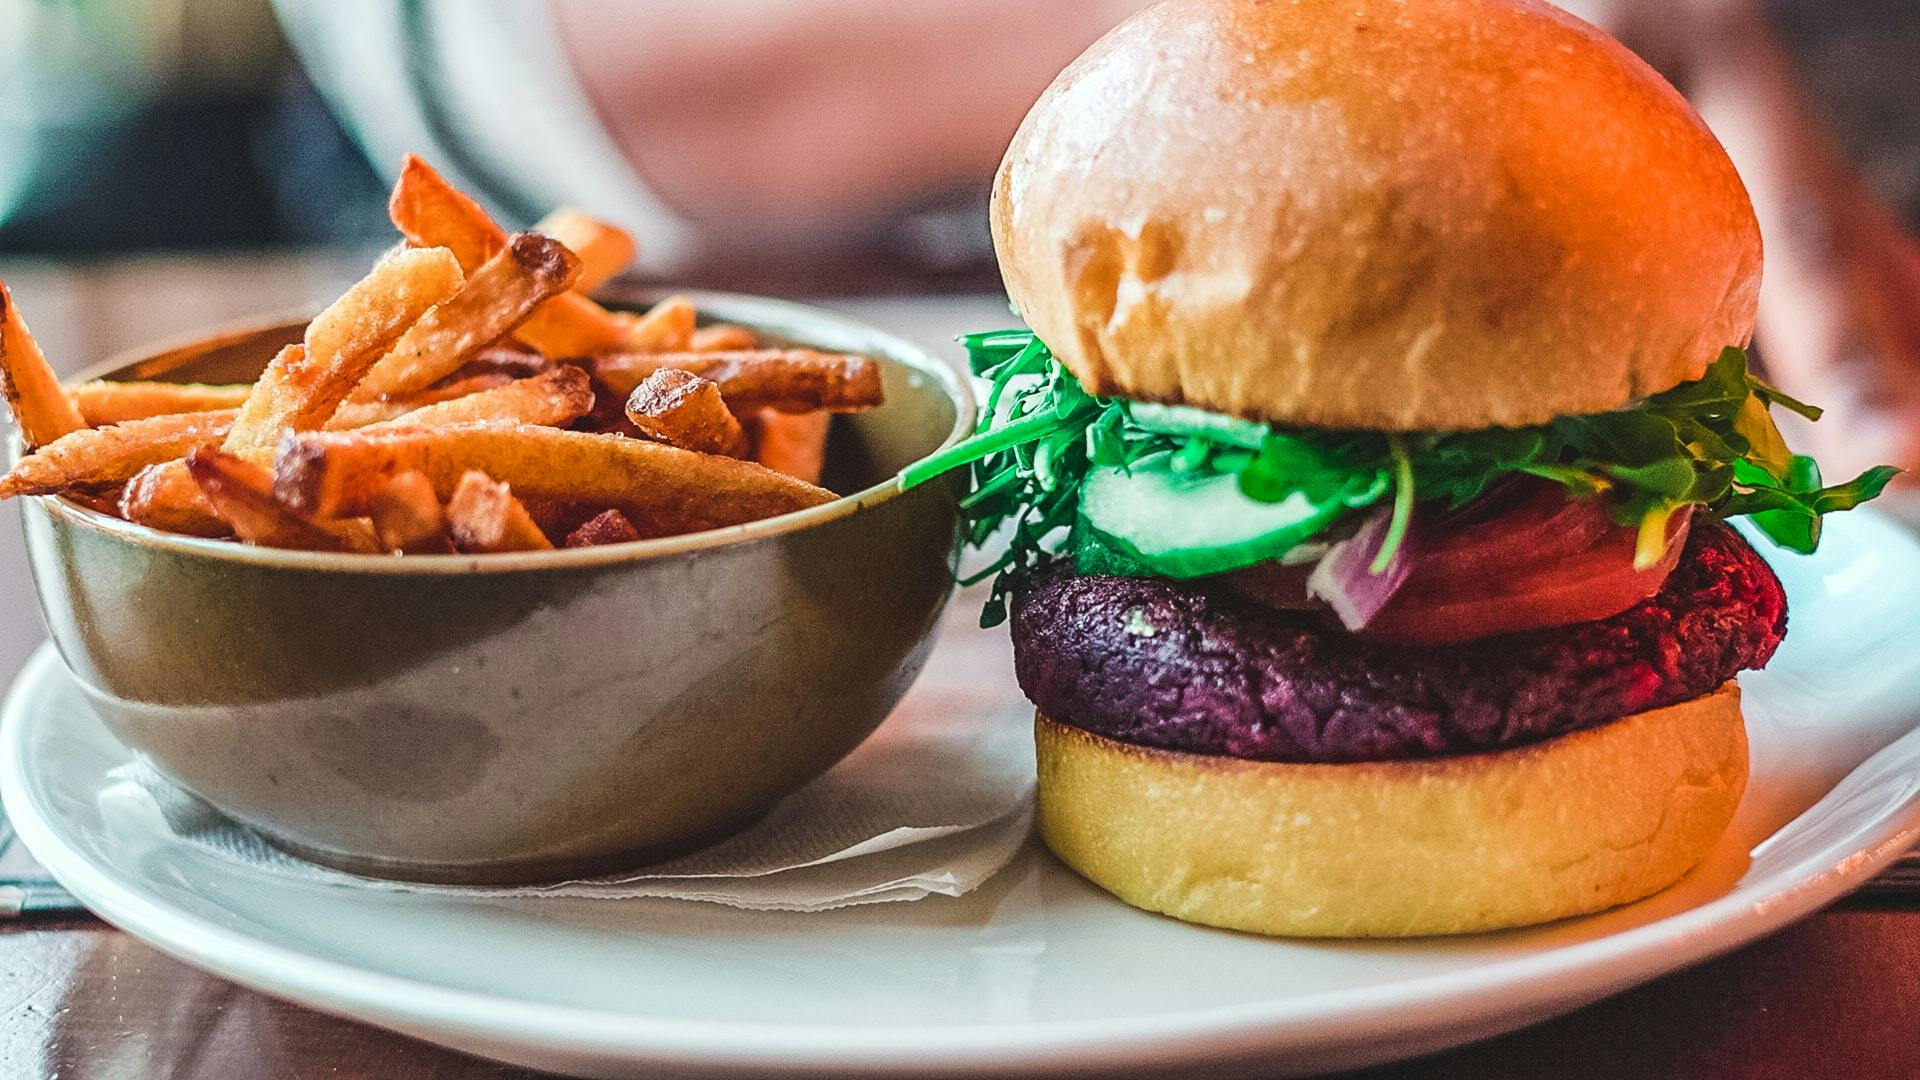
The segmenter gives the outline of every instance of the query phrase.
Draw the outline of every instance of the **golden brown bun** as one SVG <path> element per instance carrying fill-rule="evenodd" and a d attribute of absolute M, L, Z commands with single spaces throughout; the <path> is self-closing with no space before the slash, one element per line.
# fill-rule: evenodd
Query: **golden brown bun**
<path fill-rule="evenodd" d="M 1561 415 L 1610 410 L 1699 375 L 1720 349 L 1749 339 L 1760 281 L 1761 237 L 1745 189 L 1721 146 L 1671 86 L 1616 41 L 1571 16 L 1530 0 L 1166 0 L 1114 30 L 1056 79 L 1019 128 L 996 179 L 992 223 L 1001 269 L 1017 310 L 1093 392 L 1193 406 L 1289 425 L 1416 430 L 1538 424 Z"/>
<path fill-rule="evenodd" d="M 1671 884 L 1702 859 L 1723 833 L 1747 784 L 1747 741 L 1735 683 L 1704 697 L 1506 752 L 1430 760 L 1336 765 L 1266 763 L 1165 751 L 1120 743 L 1038 716 L 1038 828 L 1047 845 L 1071 868 L 1130 904 L 1193 922 L 1270 935 L 1384 937 L 1472 932 L 1531 924 L 1597 911 L 1645 897 Z"/>

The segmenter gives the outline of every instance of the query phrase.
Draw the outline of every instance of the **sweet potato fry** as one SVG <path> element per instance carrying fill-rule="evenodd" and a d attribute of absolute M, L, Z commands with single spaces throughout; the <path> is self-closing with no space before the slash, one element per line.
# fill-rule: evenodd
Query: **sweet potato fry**
<path fill-rule="evenodd" d="M 325 425 L 371 366 L 431 307 L 455 293 L 464 278 L 452 253 L 441 248 L 402 251 L 386 258 L 308 325 L 303 345 L 287 346 L 268 366 L 248 398 L 222 447 L 226 452 L 257 463 L 269 460 L 284 430 L 311 430 Z"/>
<path fill-rule="evenodd" d="M 581 368 L 562 364 L 531 378 L 517 380 L 499 387 L 418 408 L 375 426 L 403 426 L 414 427 L 477 422 L 515 423 L 561 427 L 590 412 L 596 402 L 591 380 Z"/>
<path fill-rule="evenodd" d="M 863 410 L 883 403 L 884 395 L 879 364 L 868 357 L 795 349 L 738 351 L 604 354 L 593 359 L 593 373 L 609 388 L 626 395 L 656 369 L 673 368 L 693 372 L 717 384 L 725 401 L 737 410 L 753 406 L 768 406 L 791 412 L 808 412 L 823 409 L 839 412 Z"/>
<path fill-rule="evenodd" d="M 662 369 L 653 373 L 634 390 L 626 405 L 626 415 L 643 436 L 666 444 L 705 453 L 732 454 L 743 440 L 742 428 L 723 400 L 717 385 L 693 373 L 677 369 Z"/>
<path fill-rule="evenodd" d="M 404 554 L 448 554 L 454 551 L 444 510 L 428 478 L 418 471 L 405 471 L 389 477 L 376 494 L 367 510 L 382 550 Z"/>
<path fill-rule="evenodd" d="M 522 425 L 464 424 L 439 427 L 289 435 L 277 459 L 276 491 L 290 504 L 322 517 L 362 513 L 383 475 L 412 468 L 428 474 L 437 492 L 448 496 L 464 472 L 477 469 L 510 486 L 521 498 L 544 498 L 619 508 L 654 533 L 697 530 L 747 522 L 830 501 L 834 494 L 752 463 L 628 438 Z"/>
<path fill-rule="evenodd" d="M 578 256 L 582 264 L 582 272 L 574 287 L 583 292 L 589 292 L 624 271 L 634 260 L 636 249 L 632 236 L 623 229 L 592 217 L 577 209 L 562 207 L 551 212 L 533 227 L 535 231 L 554 238 Z"/>
<path fill-rule="evenodd" d="M 688 346 L 690 350 L 702 352 L 755 350 L 760 346 L 757 334 L 745 327 L 733 324 L 716 324 L 696 329 L 691 336 Z"/>
<path fill-rule="evenodd" d="M 69 387 L 68 394 L 88 426 L 99 427 L 157 416 L 197 412 L 237 409 L 244 403 L 251 390 L 251 384 L 223 385 L 191 384 L 159 382 L 94 380 Z"/>
<path fill-rule="evenodd" d="M 125 482 L 150 466 L 177 459 L 199 447 L 216 444 L 225 436 L 237 413 L 232 409 L 146 418 L 101 428 L 83 428 L 72 432 L 21 458 L 0 481 L 0 499 L 17 496 L 64 493 L 78 487 Z"/>
<path fill-rule="evenodd" d="M 643 537 L 619 509 L 610 509 L 586 521 L 566 536 L 563 547 L 574 548 L 599 546 L 636 541 Z"/>
<path fill-rule="evenodd" d="M 697 313 L 692 300 L 685 296 L 675 295 L 660 301 L 644 314 L 634 317 L 621 348 L 627 351 L 643 353 L 689 350 L 696 327 Z"/>
<path fill-rule="evenodd" d="M 119 505 L 120 516 L 132 522 L 167 532 L 206 537 L 227 537 L 233 534 L 225 521 L 217 513 L 181 459 L 146 468 L 125 486 Z"/>
<path fill-rule="evenodd" d="M 384 357 L 374 364 L 350 396 L 351 401 L 366 401 L 425 388 L 458 369 L 525 320 L 541 302 L 568 289 L 580 274 L 580 260 L 556 240 L 536 233 L 521 233 L 511 237 L 505 246 L 473 271 L 457 293 L 421 316 Z"/>
<path fill-rule="evenodd" d="M 754 459 L 769 469 L 815 484 L 819 483 L 824 470 L 827 439 L 833 417 L 828 412 L 790 413 L 763 407 L 755 415 Z"/>
<path fill-rule="evenodd" d="M 463 268 L 472 272 L 507 244 L 506 234 L 477 202 L 458 190 L 417 156 L 408 155 L 389 202 L 389 215 L 396 226 L 415 247 L 444 246 L 451 249 Z M 628 332 L 625 322 L 577 292 L 565 292 L 546 301 L 515 331 L 516 337 L 552 357 L 581 356 L 618 347 Z"/>
<path fill-rule="evenodd" d="M 481 554 L 520 551 L 550 550 L 553 546 L 506 484 L 497 483 L 481 471 L 469 471 L 462 475 L 448 503 L 446 512 L 455 547 L 464 554 Z"/>
<path fill-rule="evenodd" d="M 63 436 L 87 426 L 82 416 L 63 391 L 58 379 L 24 321 L 4 282 L 0 282 L 0 396 L 4 396 L 24 442 L 30 448 L 44 446 Z"/>
<path fill-rule="evenodd" d="M 350 522 L 320 522 L 283 504 L 273 494 L 273 476 L 263 467 L 211 448 L 201 448 L 188 457 L 185 465 L 215 510 L 241 540 L 261 546 L 302 550 L 372 552 L 380 550 L 368 527 Z"/>

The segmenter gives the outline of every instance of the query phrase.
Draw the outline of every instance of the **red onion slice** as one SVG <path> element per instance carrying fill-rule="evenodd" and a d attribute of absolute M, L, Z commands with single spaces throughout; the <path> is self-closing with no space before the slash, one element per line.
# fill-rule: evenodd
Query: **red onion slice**
<path fill-rule="evenodd" d="M 1391 506 L 1377 509 L 1350 538 L 1334 544 L 1315 566 L 1307 582 L 1307 593 L 1328 603 L 1349 631 L 1358 631 L 1366 627 L 1407 580 L 1413 563 L 1411 556 L 1416 540 L 1415 530 L 1410 527 L 1385 571 L 1376 575 L 1370 568 L 1389 532 L 1392 517 Z"/>

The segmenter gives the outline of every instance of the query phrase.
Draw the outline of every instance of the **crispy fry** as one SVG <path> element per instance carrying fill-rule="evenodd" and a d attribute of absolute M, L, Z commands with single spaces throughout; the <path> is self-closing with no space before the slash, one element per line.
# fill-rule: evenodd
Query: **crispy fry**
<path fill-rule="evenodd" d="M 617 347 L 627 333 L 627 323 L 579 292 L 566 292 L 552 298 L 535 311 L 515 332 L 516 338 L 555 358 L 574 358 Z"/>
<path fill-rule="evenodd" d="M 634 260 L 636 249 L 632 236 L 623 229 L 592 217 L 576 209 L 562 206 L 548 214 L 534 226 L 534 231 L 545 234 L 557 240 L 578 256 L 582 264 L 582 272 L 574 287 L 583 292 L 589 292 L 624 271 Z"/>
<path fill-rule="evenodd" d="M 132 522 L 167 532 L 206 537 L 225 537 L 233 535 L 226 522 L 217 514 L 188 469 L 183 459 L 147 467 L 123 489 L 119 506 L 120 516 Z"/>
<path fill-rule="evenodd" d="M 869 408 L 882 402 L 881 369 L 869 357 L 762 347 L 754 330 L 729 323 L 701 329 L 690 297 L 670 296 L 642 315 L 608 312 L 580 291 L 619 273 L 633 257 L 632 237 L 575 210 L 555 211 L 537 231 L 508 236 L 481 206 L 410 155 L 388 206 L 406 240 L 306 327 L 301 341 L 280 350 L 252 386 L 97 381 L 61 388 L 0 283 L 0 382 L 32 451 L 0 478 L 0 497 L 53 493 L 161 530 L 278 547 L 354 553 L 484 553 L 602 545 L 748 523 L 828 502 L 836 496 L 817 484 L 831 412 Z M 171 353 L 147 363 L 142 375 L 170 370 Z"/>
<path fill-rule="evenodd" d="M 365 523 L 318 521 L 285 505 L 273 496 L 273 477 L 266 469 L 245 460 L 210 448 L 201 448 L 188 457 L 185 465 L 215 510 L 241 540 L 261 546 L 302 550 L 372 552 L 380 550 Z"/>
<path fill-rule="evenodd" d="M 462 553 L 479 554 L 521 551 L 550 550 L 553 546 L 506 484 L 498 483 L 481 471 L 468 471 L 461 477 L 448 503 L 446 512 L 455 547 Z"/>
<path fill-rule="evenodd" d="M 516 378 L 521 378 L 536 375 L 554 366 L 555 361 L 541 354 L 507 346 L 494 346 L 482 351 L 465 365 L 434 385 L 439 386 L 477 375 L 488 374 L 503 374 Z"/>
<path fill-rule="evenodd" d="M 642 354 L 689 350 L 696 328 L 697 313 L 692 299 L 676 294 L 661 301 L 642 315 L 634 317 L 621 348 Z"/>
<path fill-rule="evenodd" d="M 717 385 L 693 373 L 677 369 L 662 369 L 653 373 L 634 390 L 626 405 L 626 416 L 647 439 L 704 453 L 731 454 L 742 444 L 743 429 L 723 400 Z"/>
<path fill-rule="evenodd" d="M 445 513 L 429 479 L 418 471 L 405 471 L 388 478 L 374 497 L 368 509 L 375 533 L 383 550 L 405 554 L 450 554 L 454 550 Z"/>
<path fill-rule="evenodd" d="M 828 412 L 788 413 L 771 408 L 757 410 L 753 458 L 765 467 L 814 484 L 819 484 L 825 465 L 827 439 L 833 416 Z"/>
<path fill-rule="evenodd" d="M 137 381 L 126 382 L 95 380 L 70 387 L 67 392 L 87 424 L 98 427 L 157 416 L 197 412 L 237 409 L 244 403 L 251 390 L 251 384 L 216 385 Z"/>
<path fill-rule="evenodd" d="M 461 269 L 446 249 L 407 250 L 388 257 L 308 325 L 303 346 L 288 346 L 266 367 L 222 447 L 226 452 L 258 463 L 269 460 L 284 430 L 312 430 L 326 423 L 369 369 L 427 309 L 452 295 L 462 284 Z"/>
<path fill-rule="evenodd" d="M 448 246 L 465 270 L 473 271 L 507 244 L 506 234 L 474 200 L 451 186 L 443 177 L 415 155 L 408 155 L 389 202 L 389 211 L 392 221 L 415 247 Z M 565 292 L 546 301 L 515 332 L 518 338 L 552 357 L 581 356 L 618 347 L 625 337 L 627 324 L 577 292 Z"/>
<path fill-rule="evenodd" d="M 112 484 L 96 489 L 73 491 L 64 493 L 63 497 L 76 504 L 109 516 L 119 516 L 118 506 L 124 494 L 125 484 Z"/>
<path fill-rule="evenodd" d="M 62 390 L 59 381 L 24 321 L 4 282 L 0 280 L 0 395 L 5 397 L 24 442 L 29 448 L 44 446 L 63 436 L 86 427 L 84 419 Z"/>
<path fill-rule="evenodd" d="M 443 246 L 451 250 L 464 269 L 477 268 L 507 243 L 505 233 L 478 202 L 446 181 L 444 177 L 419 157 L 408 153 L 389 201 L 389 218 L 413 247 Z"/>
<path fill-rule="evenodd" d="M 631 522 L 617 509 L 610 509 L 589 520 L 567 535 L 562 546 L 566 548 L 576 548 L 598 546 L 636 541 L 642 538 Z"/>
<path fill-rule="evenodd" d="M 203 445 L 217 444 L 226 434 L 236 415 L 235 409 L 145 418 L 103 428 L 81 428 L 21 458 L 0 482 L 0 499 L 17 496 L 65 493 L 77 487 L 125 482 L 150 466 L 176 459 Z"/>
<path fill-rule="evenodd" d="M 769 406 L 790 412 L 831 411 L 856 411 L 881 405 L 884 395 L 879 364 L 868 357 L 794 349 L 727 352 L 611 353 L 593 359 L 593 373 L 612 390 L 627 395 L 656 369 L 673 368 L 693 372 L 717 384 L 725 401 L 738 411 L 753 406 Z"/>
<path fill-rule="evenodd" d="M 541 302 L 568 289 L 580 274 L 580 260 L 556 240 L 534 233 L 520 233 L 471 273 L 458 292 L 420 317 L 384 357 L 375 363 L 352 393 L 350 401 L 367 401 L 424 388 L 452 373 L 525 320 Z"/>
<path fill-rule="evenodd" d="M 590 379 L 581 368 L 563 364 L 535 377 L 513 381 L 497 388 L 421 407 L 375 426 L 401 426 L 414 427 L 476 422 L 517 423 L 552 426 L 562 426 L 592 411 L 596 399 Z"/>
<path fill-rule="evenodd" d="M 696 329 L 691 336 L 688 346 L 690 350 L 702 352 L 755 350 L 760 346 L 757 334 L 745 327 L 733 324 L 716 324 Z"/>
<path fill-rule="evenodd" d="M 834 494 L 752 463 L 621 437 L 522 425 L 464 424 L 430 428 L 402 428 L 336 433 L 298 433 L 288 437 L 278 458 L 276 489 L 290 504 L 320 516 L 362 513 L 384 474 L 414 468 L 427 474 L 441 494 L 450 494 L 462 473 L 476 468 L 509 485 L 523 498 L 545 498 L 620 508 L 655 532 L 696 530 L 747 522 L 830 501 Z"/>
<path fill-rule="evenodd" d="M 454 400 L 506 386 L 516 381 L 513 376 L 498 371 L 471 375 L 438 384 L 425 390 L 370 402 L 345 402 L 326 425 L 323 430 L 351 430 L 393 420 L 424 407 Z"/>

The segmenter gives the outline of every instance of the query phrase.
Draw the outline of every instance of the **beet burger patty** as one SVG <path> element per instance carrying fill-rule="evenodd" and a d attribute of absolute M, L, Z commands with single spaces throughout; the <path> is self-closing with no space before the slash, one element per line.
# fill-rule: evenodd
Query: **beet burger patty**
<path fill-rule="evenodd" d="M 1723 523 L 1696 526 L 1675 569 L 1655 596 L 1605 619 L 1430 648 L 1373 642 L 1313 613 L 1272 610 L 1223 589 L 1198 589 L 1163 579 L 1053 573 L 1021 593 L 1012 620 L 1017 674 L 1023 691 L 1048 717 L 1106 737 L 1149 747 L 1262 761 L 1336 763 L 1404 760 L 1509 749 L 1705 695 L 1746 669 L 1763 667 L 1786 631 L 1786 600 L 1774 573 L 1752 548 Z"/>
<path fill-rule="evenodd" d="M 1656 72 L 1600 31 L 1538 0 L 1163 0 L 1118 27 L 1059 76 L 1019 127 L 993 187 L 992 233 L 1009 296 L 1028 327 L 965 337 L 975 374 L 988 383 L 978 435 L 907 470 L 908 486 L 963 468 L 968 541 L 996 552 L 985 622 L 1012 618 L 1019 682 L 1036 705 L 1038 831 L 1062 862 L 1130 904 L 1191 921 L 1268 934 L 1386 936 L 1464 932 L 1544 922 L 1634 901 L 1669 886 L 1708 855 L 1733 817 L 1749 768 L 1737 673 L 1766 664 L 1787 630 L 1786 597 L 1761 555 L 1725 522 L 1744 516 L 1768 546 L 1813 551 L 1823 516 L 1876 496 L 1892 469 L 1831 483 L 1784 442 L 1773 412 L 1820 413 L 1759 379 L 1746 362 L 1762 271 L 1759 227 L 1739 175 L 1702 120 Z"/>

